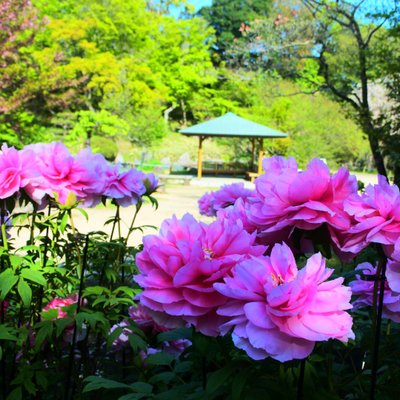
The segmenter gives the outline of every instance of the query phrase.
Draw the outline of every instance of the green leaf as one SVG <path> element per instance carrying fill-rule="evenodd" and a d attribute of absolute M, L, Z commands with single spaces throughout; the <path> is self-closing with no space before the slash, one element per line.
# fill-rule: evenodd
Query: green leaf
<path fill-rule="evenodd" d="M 23 387 L 19 386 L 12 391 L 7 398 L 7 400 L 22 400 L 22 388 Z"/>
<path fill-rule="evenodd" d="M 39 351 L 40 347 L 46 338 L 51 338 L 51 337 L 53 330 L 53 322 L 51 321 L 44 321 L 41 323 L 41 327 L 38 332 L 36 338 L 35 345 L 35 349 Z"/>
<path fill-rule="evenodd" d="M 160 343 L 166 341 L 172 341 L 182 339 L 191 339 L 192 337 L 192 328 L 177 328 L 179 329 L 170 330 L 172 331 L 163 332 L 157 335 L 157 339 L 158 343 Z"/>
<path fill-rule="evenodd" d="M 25 261 L 26 260 L 22 257 L 14 255 L 10 255 L 9 257 L 11 264 L 14 268 L 18 267 L 24 263 Z"/>
<path fill-rule="evenodd" d="M 89 220 L 89 216 L 87 212 L 82 208 L 76 208 L 77 212 L 78 210 L 85 218 L 87 222 Z"/>
<path fill-rule="evenodd" d="M 72 325 L 73 324 L 73 320 L 71 317 L 68 317 L 64 318 L 59 318 L 55 320 L 56 330 L 56 336 L 58 337 L 64 332 L 65 328 Z"/>
<path fill-rule="evenodd" d="M 11 328 L 9 328 L 5 325 L 0 325 L 0 340 L 5 340 L 16 341 L 17 339 L 17 337 L 10 333 Z"/>
<path fill-rule="evenodd" d="M 28 268 L 25 268 L 21 270 L 21 275 L 26 279 L 38 284 L 42 286 L 46 286 L 47 282 L 43 275 L 40 271 Z"/>
<path fill-rule="evenodd" d="M 128 338 L 130 344 L 134 352 L 136 352 L 139 350 L 145 350 L 147 346 L 147 343 L 139 336 L 135 334 L 131 334 L 133 335 L 129 335 Z"/>
<path fill-rule="evenodd" d="M 171 355 L 167 353 L 163 352 L 159 352 L 154 354 L 149 355 L 146 359 L 146 363 L 149 365 L 170 365 L 175 358 Z"/>
<path fill-rule="evenodd" d="M 242 394 L 249 376 L 253 374 L 255 372 L 251 369 L 246 369 L 242 371 L 241 371 L 236 375 L 235 376 L 232 383 L 232 400 L 240 400 L 243 398 Z"/>
<path fill-rule="evenodd" d="M 208 375 L 207 381 L 206 392 L 207 394 L 211 394 L 221 387 L 222 385 L 226 384 L 229 377 L 233 374 L 235 367 L 232 365 L 228 364 L 228 365 L 219 370 L 216 371 Z"/>
<path fill-rule="evenodd" d="M 32 298 L 32 291 L 30 287 L 22 277 L 19 280 L 17 288 L 19 294 L 25 306 L 27 307 L 30 305 Z"/>
<path fill-rule="evenodd" d="M 4 300 L 4 299 L 10 290 L 14 287 L 18 280 L 18 276 L 14 275 L 13 271 L 10 269 L 6 270 L 0 274 L 0 300 Z"/>
<path fill-rule="evenodd" d="M 83 380 L 86 384 L 83 390 L 83 393 L 95 390 L 102 389 L 130 389 L 130 386 L 126 384 L 112 380 L 96 376 L 90 376 Z"/>
<path fill-rule="evenodd" d="M 148 394 L 144 393 L 132 393 L 121 396 L 117 399 L 120 400 L 139 400 L 144 398 L 148 398 Z"/>
<path fill-rule="evenodd" d="M 68 213 L 64 213 L 64 214 L 59 224 L 59 228 L 61 232 L 64 232 L 68 222 Z"/>
<path fill-rule="evenodd" d="M 91 295 L 99 295 L 103 293 L 104 292 L 109 292 L 109 290 L 101 286 L 91 286 L 93 287 L 89 287 L 85 288 L 84 293 L 84 297 Z"/>
<path fill-rule="evenodd" d="M 166 371 L 167 372 L 162 372 L 158 374 L 153 375 L 149 380 L 150 383 L 155 384 L 160 382 L 164 383 L 168 383 L 174 379 L 175 379 L 176 375 L 174 372 Z"/>
<path fill-rule="evenodd" d="M 132 389 L 139 393 L 150 394 L 152 393 L 153 386 L 147 383 L 143 382 L 136 382 L 134 383 L 129 385 Z"/>

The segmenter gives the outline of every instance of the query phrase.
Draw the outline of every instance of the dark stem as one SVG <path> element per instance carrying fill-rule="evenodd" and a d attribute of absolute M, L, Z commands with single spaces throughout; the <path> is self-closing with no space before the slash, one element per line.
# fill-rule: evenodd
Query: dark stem
<path fill-rule="evenodd" d="M 50 240 L 49 235 L 49 223 L 47 223 L 45 236 L 45 240 L 43 254 L 43 264 L 42 268 L 44 269 L 46 266 L 47 262 L 47 258 L 48 244 Z M 41 312 L 43 300 L 44 291 L 43 286 L 40 286 L 39 292 L 38 307 L 37 322 L 40 322 L 41 318 L 40 314 Z M 51 205 L 49 201 L 48 209 L 48 213 L 47 216 L 49 220 L 51 213 Z"/>
<path fill-rule="evenodd" d="M 7 388 L 6 384 L 7 380 L 6 375 L 6 371 L 5 354 L 3 354 L 1 361 L 2 393 L 3 399 L 6 399 L 7 395 Z M 6 212 L 4 203 L 2 201 L 0 211 L 0 224 L 1 230 L 0 234 L 1 240 L 1 245 L 4 246 L 4 242 L 3 231 L 4 233 L 3 225 L 5 222 Z M 2 325 L 5 321 L 5 298 L 0 304 L 0 319 Z M 1 256 L 1 272 L 4 271 L 5 265 L 4 258 L 5 257 Z M 3 344 L 3 340 L 0 343 Z"/>
<path fill-rule="evenodd" d="M 379 355 L 379 351 L 381 332 L 381 328 L 383 307 L 384 293 L 386 276 L 386 258 L 382 257 L 379 262 L 376 276 L 379 281 L 379 295 L 377 305 L 377 312 L 376 317 L 374 338 L 373 345 L 372 359 L 371 374 L 371 378 L 370 399 L 375 400 L 376 384 L 378 368 Z"/>
<path fill-rule="evenodd" d="M 298 380 L 297 389 L 297 400 L 302 400 L 303 398 L 304 379 L 305 375 L 305 369 L 306 359 L 302 359 L 300 363 L 300 367 Z"/>
<path fill-rule="evenodd" d="M 71 392 L 71 399 L 73 399 L 74 393 L 72 389 L 70 392 L 70 388 L 73 388 L 73 382 L 71 382 L 72 374 L 73 376 L 74 356 L 75 348 L 77 332 L 77 326 L 76 322 L 75 322 L 70 350 L 66 382 L 65 392 L 64 399 L 68 400 Z M 78 295 L 76 314 L 80 313 L 82 295 L 83 291 L 84 277 L 85 270 L 87 265 L 87 259 L 89 239 L 89 235 L 86 235 L 85 245 L 83 253 L 83 257 L 81 269 L 80 280 Z"/>

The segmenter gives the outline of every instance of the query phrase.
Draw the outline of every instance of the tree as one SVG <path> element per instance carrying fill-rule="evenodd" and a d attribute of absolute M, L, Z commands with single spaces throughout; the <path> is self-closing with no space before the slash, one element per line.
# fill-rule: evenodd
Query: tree
<path fill-rule="evenodd" d="M 350 113 L 360 126 L 368 139 L 372 155 L 379 174 L 387 176 L 382 150 L 382 139 L 383 133 L 380 125 L 374 118 L 369 100 L 369 86 L 376 78 L 376 44 L 382 37 L 379 33 L 397 22 L 399 15 L 397 0 L 376 3 L 367 0 L 353 1 L 339 0 L 335 1 L 315 0 L 302 0 L 292 9 L 296 15 L 289 16 L 278 14 L 259 26 L 254 26 L 251 38 L 258 37 L 261 44 L 258 48 L 258 58 L 262 60 L 276 57 L 277 51 L 281 52 L 280 56 L 292 61 L 291 67 L 293 75 L 304 82 L 308 81 L 313 92 L 319 90 L 328 92 L 337 100 L 345 104 Z M 270 26 L 268 29 L 258 30 L 266 25 Z M 271 30 L 275 31 L 271 42 Z M 308 23 L 309 29 L 304 28 Z"/>
<path fill-rule="evenodd" d="M 270 12 L 272 0 L 213 0 L 212 5 L 208 7 L 204 7 L 199 10 L 199 15 L 205 18 L 213 29 L 214 28 L 216 36 L 216 42 L 213 49 L 217 55 L 215 61 L 226 60 L 226 51 L 234 41 L 241 37 L 241 33 L 246 31 L 249 24 L 257 18 L 265 18 Z"/>

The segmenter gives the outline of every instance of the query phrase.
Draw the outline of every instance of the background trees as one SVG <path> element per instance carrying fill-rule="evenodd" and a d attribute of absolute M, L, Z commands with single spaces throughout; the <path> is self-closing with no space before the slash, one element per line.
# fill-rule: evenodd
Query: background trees
<path fill-rule="evenodd" d="M 162 139 L 180 127 L 231 111 L 289 133 L 291 139 L 271 142 L 270 151 L 275 154 L 295 154 L 304 165 L 313 156 L 324 157 L 332 167 L 345 162 L 351 167 L 368 168 L 372 167 L 362 132 L 369 143 L 375 164 L 381 174 L 397 168 L 395 144 L 398 96 L 395 89 L 398 75 L 398 46 L 397 1 L 379 2 L 383 7 L 377 9 L 374 2 L 294 0 L 279 1 L 215 0 L 195 17 L 186 1 L 136 1 L 110 0 L 106 2 L 69 0 L 7 0 L 2 3 L 0 43 L 0 139 L 19 146 L 35 141 L 60 139 L 77 149 L 90 142 L 94 149 L 117 153 L 119 141 L 133 144 L 138 150 L 162 146 Z M 392 99 L 387 110 L 376 110 L 369 97 L 371 83 L 385 87 L 385 96 Z M 239 158 L 250 149 L 242 143 L 236 143 L 231 153 L 221 146 L 221 157 Z M 171 15 L 171 6 L 182 10 L 180 17 Z"/>

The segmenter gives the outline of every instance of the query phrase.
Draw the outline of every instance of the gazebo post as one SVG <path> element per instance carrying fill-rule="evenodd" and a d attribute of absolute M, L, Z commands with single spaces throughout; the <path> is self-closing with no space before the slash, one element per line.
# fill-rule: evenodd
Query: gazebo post
<path fill-rule="evenodd" d="M 252 172 L 254 167 L 255 151 L 255 139 L 253 136 L 251 139 L 251 165 L 250 169 Z"/>
<path fill-rule="evenodd" d="M 258 171 L 257 171 L 259 175 L 262 173 L 262 162 L 263 158 L 264 150 L 263 138 L 259 138 L 259 152 L 258 167 Z"/>
<path fill-rule="evenodd" d="M 199 138 L 198 156 L 198 172 L 197 177 L 200 178 L 202 177 L 202 144 L 206 137 L 200 135 Z"/>

